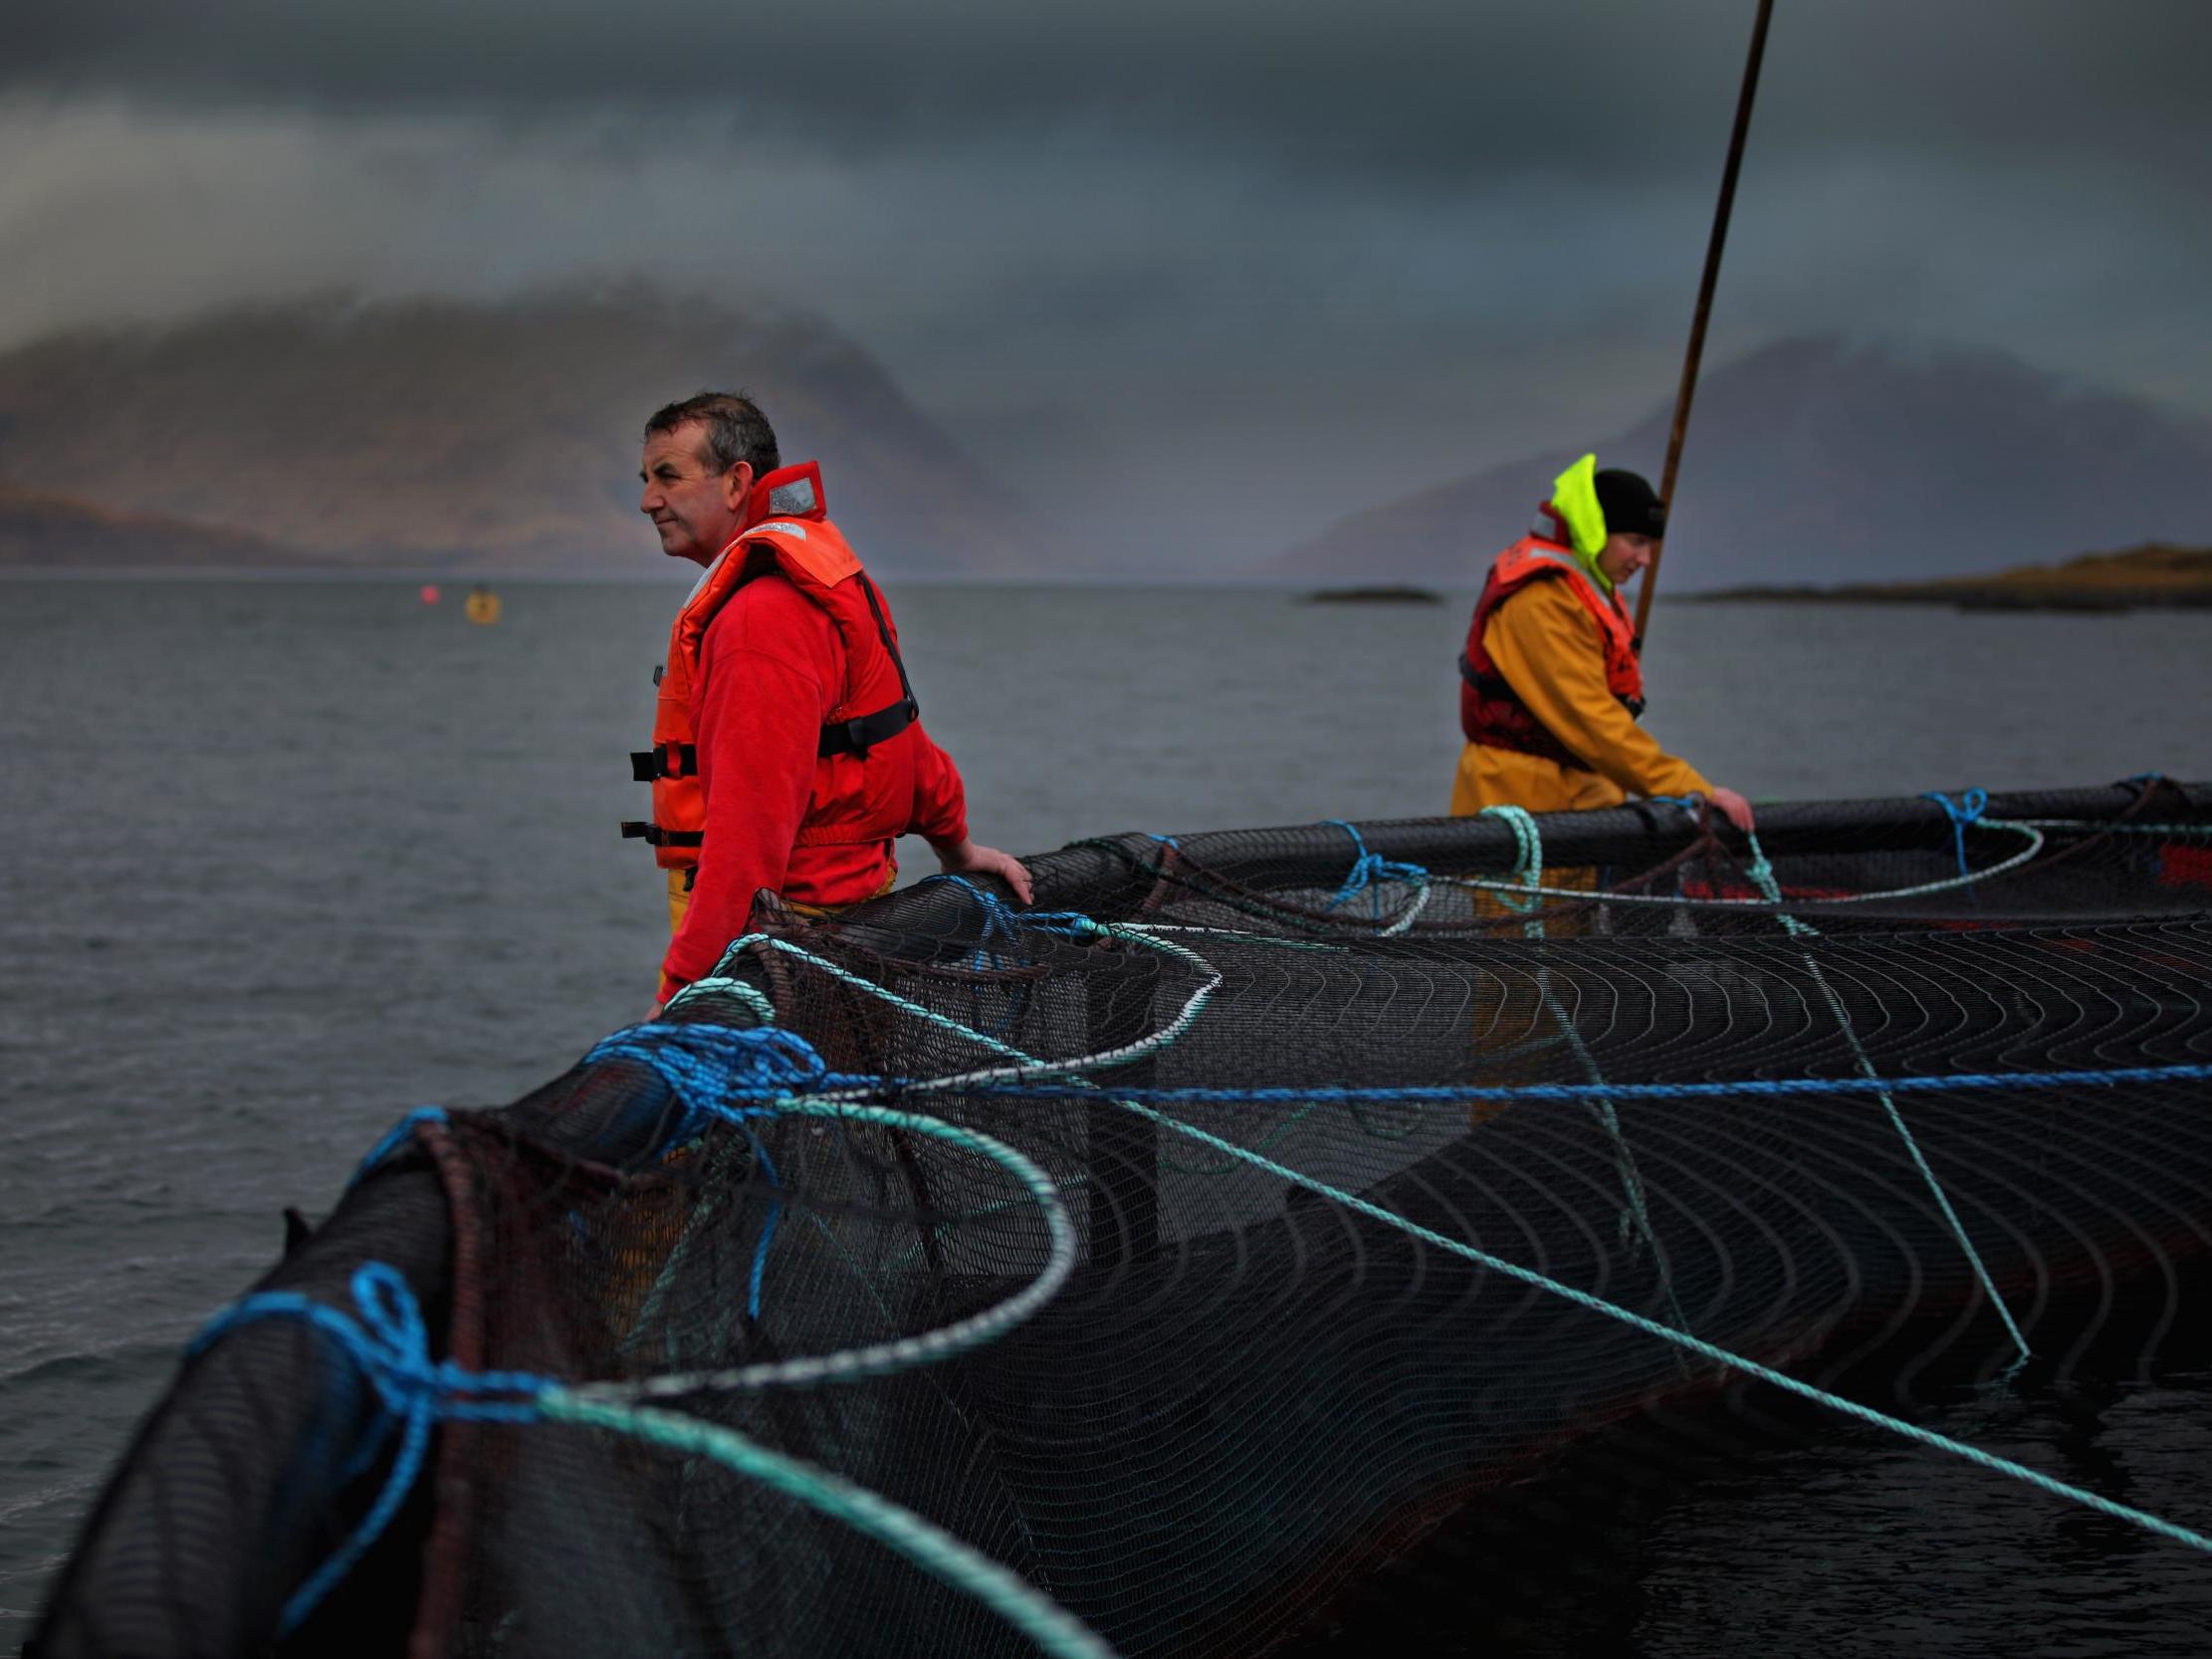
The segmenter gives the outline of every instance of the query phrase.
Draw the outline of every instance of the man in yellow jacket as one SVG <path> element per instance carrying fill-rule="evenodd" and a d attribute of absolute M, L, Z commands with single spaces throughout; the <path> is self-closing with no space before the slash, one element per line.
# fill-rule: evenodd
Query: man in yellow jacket
<path fill-rule="evenodd" d="M 1618 588 L 1646 568 L 1665 524 L 1665 507 L 1643 477 L 1623 470 L 1597 471 L 1594 456 L 1585 456 L 1559 477 L 1530 533 L 1497 556 L 1476 606 L 1461 661 L 1461 725 L 1466 738 L 1453 786 L 1450 813 L 1469 816 L 1489 806 L 1514 805 L 1534 813 L 1616 806 L 1630 795 L 1702 795 L 1739 830 L 1753 828 L 1752 808 L 1739 793 L 1712 784 L 1688 762 L 1668 754 L 1637 723 L 1644 706 L 1637 638 Z"/>

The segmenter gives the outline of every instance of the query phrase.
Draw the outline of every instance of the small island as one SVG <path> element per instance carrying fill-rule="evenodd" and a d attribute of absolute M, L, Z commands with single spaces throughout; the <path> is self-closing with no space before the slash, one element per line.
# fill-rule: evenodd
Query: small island
<path fill-rule="evenodd" d="M 1435 605 L 1442 602 L 1441 595 L 1434 590 L 1407 584 L 1383 584 L 1325 588 L 1311 591 L 1304 596 L 1306 603 L 1404 604 Z"/>
<path fill-rule="evenodd" d="M 2114 612 L 2142 608 L 2212 608 L 2212 547 L 2187 548 L 2161 543 L 2148 543 L 2128 550 L 2083 555 L 2056 565 L 2024 567 L 1983 576 L 1956 577 L 1917 582 L 1785 587 L 1751 586 L 1683 596 L 1686 601 L 1719 602 L 1762 600 L 1799 602 L 1947 604 L 1962 610 L 2010 610 Z"/>

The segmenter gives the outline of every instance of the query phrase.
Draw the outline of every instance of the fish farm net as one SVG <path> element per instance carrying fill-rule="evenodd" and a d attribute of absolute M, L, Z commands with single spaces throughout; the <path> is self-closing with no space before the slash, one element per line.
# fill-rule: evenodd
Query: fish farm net
<path fill-rule="evenodd" d="M 31 1651 L 50 1655 L 372 1651 L 417 1655 L 1003 1653 L 1253 1654 L 1290 1639 L 1364 1575 L 1568 1444 L 1662 1404 L 1793 1394 L 1986 1466 L 1994 1503 L 2084 1503 L 2180 1549 L 2212 1549 L 2204 1514 L 2151 1517 L 1915 1425 L 1912 1383 L 2062 1371 L 2096 1349 L 2144 1365 L 2201 1306 L 2212 1219 L 2212 788 L 2149 778 L 2065 793 L 1768 806 L 1751 842 L 1688 804 L 1090 841 L 1033 860 L 1033 907 L 943 877 L 827 919 L 762 904 L 713 976 L 512 1107 L 415 1113 L 375 1149 L 332 1216 L 204 1334 L 131 1447 L 53 1589 Z"/>

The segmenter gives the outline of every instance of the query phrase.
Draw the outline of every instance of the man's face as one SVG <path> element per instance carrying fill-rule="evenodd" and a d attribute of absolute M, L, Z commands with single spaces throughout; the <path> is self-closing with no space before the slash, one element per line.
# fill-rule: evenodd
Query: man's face
<path fill-rule="evenodd" d="M 1656 543 L 1653 537 L 1637 533 L 1618 532 L 1609 535 L 1597 558 L 1598 567 L 1618 588 L 1650 565 Z"/>
<path fill-rule="evenodd" d="M 752 468 L 743 462 L 725 472 L 716 471 L 705 442 L 705 425 L 688 421 L 672 431 L 650 435 L 644 446 L 640 476 L 643 486 L 639 509 L 653 520 L 665 553 L 708 564 L 744 526 L 744 515 L 753 482 Z"/>

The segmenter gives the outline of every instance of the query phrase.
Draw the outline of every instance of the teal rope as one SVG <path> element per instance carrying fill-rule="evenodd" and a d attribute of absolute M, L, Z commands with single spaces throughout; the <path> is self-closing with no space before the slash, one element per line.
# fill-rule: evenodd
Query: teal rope
<path fill-rule="evenodd" d="M 2019 833 L 2028 844 L 2006 860 L 1983 870 L 1900 888 L 1821 899 L 1824 906 L 1875 904 L 1959 890 L 2011 872 L 2038 856 L 2046 838 L 2033 822 L 1983 818 L 1975 820 L 1975 827 Z M 1587 890 L 1528 887 L 1522 884 L 1475 877 L 1433 877 L 1440 883 L 1498 893 L 1529 894 L 1588 903 L 1597 898 L 1607 905 L 1639 905 L 1661 906 L 1693 911 L 1699 909 L 1760 909 L 1772 903 L 1762 898 L 1725 898 L 1689 899 L 1676 895 L 1651 895 L 1609 891 L 1599 895 Z"/>
<path fill-rule="evenodd" d="M 1528 897 L 1522 900 L 1499 890 L 1498 897 L 1509 909 L 1526 914 L 1540 911 L 1545 890 L 1542 885 L 1543 865 L 1540 830 L 1532 814 L 1518 806 L 1500 805 L 1482 808 L 1478 816 L 1496 816 L 1509 826 L 1516 840 L 1516 861 L 1512 874 L 1521 880 Z M 1523 925 L 1526 936 L 1543 937 L 1543 924 L 1539 917 Z"/>
<path fill-rule="evenodd" d="M 1028 1319 L 1055 1296 L 1073 1271 L 1078 1251 L 1076 1231 L 1051 1177 L 1027 1156 L 996 1139 L 946 1121 L 888 1108 L 821 1099 L 785 1098 L 748 1109 L 719 1108 L 732 1117 L 794 1115 L 907 1130 L 985 1155 L 1012 1174 L 1042 1210 L 1050 1240 L 1046 1265 L 1029 1285 L 1003 1302 L 932 1332 L 829 1353 L 715 1370 L 683 1372 L 636 1379 L 577 1384 L 567 1391 L 576 1398 L 605 1401 L 637 1401 L 705 1391 L 725 1391 L 873 1379 L 941 1361 L 993 1342 Z"/>
<path fill-rule="evenodd" d="M 1455 1255 L 1672 1344 L 1681 1348 L 1835 1410 L 2201 1552 L 2212 1554 L 2212 1538 L 2052 1478 L 2026 1466 L 1867 1407 L 1542 1275 L 1445 1236 L 1345 1191 L 1116 1093 L 1107 1093 L 1091 1080 L 1078 1078 L 1058 1088 L 1097 1091 L 1127 1111 Z M 1789 1093 L 1854 1087 L 1848 1080 L 1794 1080 L 1794 1085 L 1747 1092 L 1728 1085 L 1643 1086 L 1678 1094 L 1737 1092 Z M 2160 1077 L 2185 1072 L 2194 1077 L 2212 1073 L 2212 1067 L 2150 1067 L 2109 1074 L 2109 1080 L 2135 1080 L 2135 1072 Z M 968 1033 L 973 1040 L 1048 1073 L 1058 1071 L 981 1033 Z M 867 992 L 895 1005 L 916 1006 L 894 993 L 823 963 Z M 1187 1098 L 1294 1095 L 1291 1091 L 1187 1091 L 1176 1092 Z M 1589 1091 L 1540 1086 L 1507 1091 L 1517 1095 L 1585 1094 Z M 2007 1080 L 1994 1075 L 1964 1081 L 1999 1086 Z M 1446 1092 L 1401 1090 L 1390 1095 L 1426 1097 Z M 1882 1087 L 1883 1080 L 1872 1079 L 1857 1085 Z M 1917 1080 L 1949 1086 L 1953 1080 Z"/>
<path fill-rule="evenodd" d="M 933 1576 L 995 1611 L 1055 1659 L 1113 1659 L 1113 1650 L 1104 1640 L 1017 1575 L 910 1510 L 823 1469 L 772 1451 L 731 1429 L 664 1410 L 614 1404 L 578 1391 L 556 1386 L 540 1397 L 537 1407 L 548 1420 L 586 1425 L 632 1436 L 664 1450 L 704 1455 L 884 1544 Z"/>
<path fill-rule="evenodd" d="M 1124 1109 L 1208 1146 L 1521 1283 L 1545 1291 L 1804 1398 L 2193 1549 L 2212 1555 L 2212 1538 L 2058 1480 L 2030 1468 L 1836 1395 L 1738 1354 L 1440 1234 L 1336 1187 L 1115 1093 L 1105 1096 Z M 869 994 L 915 1013 L 934 1024 L 958 1031 L 982 1046 L 1024 1062 L 1026 1066 L 960 1079 L 932 1080 L 936 1088 L 985 1081 L 1000 1084 L 994 1092 L 1009 1092 L 1007 1080 L 1020 1077 L 1059 1078 L 1087 1062 L 1056 1064 L 1039 1061 L 980 1032 L 969 1031 L 913 1002 L 796 948 L 783 946 Z M 2029 1074 L 1895 1080 L 1895 1088 L 2001 1087 L 2067 1083 L 2140 1081 L 2212 1074 L 2212 1067 L 2183 1066 L 2119 1069 L 2100 1074 Z M 1330 1097 L 1460 1098 L 1491 1092 L 1526 1098 L 1583 1098 L 1593 1091 L 1571 1086 L 1535 1086 L 1502 1090 L 1390 1090 L 1386 1091 L 1185 1090 L 1172 1092 L 1183 1099 L 1246 1099 Z M 1886 1097 L 1891 1081 L 1868 1076 L 1858 1080 L 1758 1080 L 1750 1084 L 1630 1086 L 1610 1093 L 1680 1097 L 1748 1093 L 1791 1094 L 1871 1088 Z M 1221 976 L 1194 953 L 1120 929 L 1099 929 L 1176 952 L 1204 967 L 1211 983 L 1186 1008 L 1185 1028 Z M 2043 839 L 2033 828 L 1983 820 L 1989 827 L 2020 828 L 2030 837 L 2031 846 L 1985 876 L 2034 856 Z M 1079 1078 L 1046 1086 L 1049 1092 L 1105 1093 L 1090 1079 Z M 1891 1102 L 1892 1121 L 1904 1132 Z M 1587 900 L 1587 893 L 1573 892 L 1566 896 Z M 1165 1096 L 1166 1091 L 1130 1091 Z"/>
<path fill-rule="evenodd" d="M 1482 1267 L 1565 1300 L 1806 1399 L 2058 1496 L 2192 1549 L 2212 1555 L 2212 1538 L 2050 1477 L 2032 1468 L 1855 1402 L 1543 1275 L 1438 1233 L 1345 1191 L 1242 1148 L 1163 1113 L 1118 1099 L 1117 1103 L 1156 1124 L 1242 1158 L 1261 1169 Z"/>
<path fill-rule="evenodd" d="M 403 1424 L 403 1443 L 380 1495 L 346 1542 L 289 1596 L 280 1616 L 280 1633 L 289 1634 L 359 1560 L 395 1513 L 420 1472 L 434 1421 L 456 1419 L 526 1424 L 542 1421 L 576 1423 L 628 1435 L 667 1450 L 703 1454 L 888 1546 L 922 1570 L 999 1613 L 1055 1659 L 1112 1659 L 1112 1650 L 1102 1639 L 1014 1573 L 913 1512 L 836 1475 L 766 1449 L 730 1429 L 648 1407 L 622 1405 L 531 1372 L 471 1372 L 449 1361 L 432 1361 L 420 1311 L 403 1277 L 383 1262 L 368 1262 L 354 1274 L 355 1314 L 288 1293 L 266 1293 L 245 1299 L 210 1322 L 191 1347 L 195 1353 L 240 1325 L 271 1317 L 299 1318 L 333 1340 L 354 1361 L 378 1393 L 387 1417 Z"/>
<path fill-rule="evenodd" d="M 1206 979 L 1167 1028 L 1122 1048 L 1056 1063 L 1041 1062 L 987 1034 L 889 990 L 802 947 L 765 933 L 752 933 L 732 942 L 731 950 L 762 942 L 936 1027 L 995 1052 L 1023 1060 L 1025 1067 L 971 1073 L 913 1083 L 916 1090 L 941 1090 L 1005 1078 L 1071 1075 L 1088 1070 L 1124 1064 L 1173 1045 L 1187 1034 L 1223 979 L 1218 970 L 1189 949 L 1170 940 L 1153 938 L 1140 930 L 1079 919 L 1064 926 L 1078 934 L 1117 937 L 1181 959 L 1194 966 Z M 700 979 L 671 999 L 671 1008 L 695 993 L 721 988 L 718 981 Z M 848 1091 L 822 1090 L 822 1099 L 851 1098 Z"/>
<path fill-rule="evenodd" d="M 2030 1357 L 2029 1346 L 1943 1188 L 1910 1132 L 1889 1089 L 1879 1089 L 1878 1097 L 1939 1208 L 2018 1350 L 2015 1370 Z M 1811 949 L 1803 950 L 1803 961 L 1837 1020 L 1863 1077 L 1876 1082 L 1880 1075 L 1857 1035 L 1844 1002 L 1830 983 Z M 1753 860 L 1746 873 L 1769 901 L 1777 905 L 1782 902 L 1779 885 L 1754 831 L 1747 836 Z M 1780 910 L 1777 918 L 1793 938 L 1820 937 L 1817 929 Z M 1953 813 L 1962 840 L 1964 825 Z"/>
<path fill-rule="evenodd" d="M 741 947 L 767 936 L 762 934 L 752 934 L 732 941 L 713 974 L 689 983 L 672 996 L 666 1006 L 670 1009 L 699 997 L 710 995 L 729 995 L 743 1001 L 763 1026 L 775 1025 L 775 1010 L 772 1001 L 758 989 L 744 980 L 724 972 Z"/>
<path fill-rule="evenodd" d="M 1641 1171 L 1611 1096 L 1601 1094 L 1591 1103 L 1610 1140 L 1615 1167 L 1626 1201 L 1618 1220 L 1618 1235 L 1624 1245 L 1638 1233 L 1651 1248 L 1662 1290 L 1678 1324 L 1686 1330 L 1690 1324 L 1678 1301 L 1668 1258 L 1653 1224 Z M 1516 805 L 1484 807 L 1479 816 L 1497 816 L 1511 827 L 1517 844 L 1515 875 L 1524 876 L 1531 896 L 1525 903 L 1503 902 L 1528 914 L 1523 935 L 1541 942 L 1547 935 L 1541 911 L 1543 900 L 1534 893 L 1541 887 L 1543 870 L 1541 830 L 1532 814 Z M 1539 959 L 1535 970 L 1540 992 L 1554 1021 L 1566 1039 L 1590 1083 L 1602 1089 L 1607 1081 L 1576 1025 L 1561 1006 L 1552 987 L 1548 963 Z"/>

